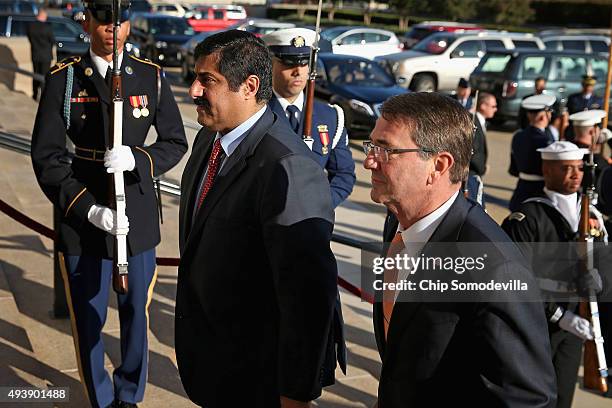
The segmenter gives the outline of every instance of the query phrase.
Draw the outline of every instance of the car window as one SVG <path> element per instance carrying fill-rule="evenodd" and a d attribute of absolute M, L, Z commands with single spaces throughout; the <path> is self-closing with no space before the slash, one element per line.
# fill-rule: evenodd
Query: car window
<path fill-rule="evenodd" d="M 562 40 L 561 43 L 563 47 L 563 50 L 572 50 L 584 52 L 585 48 L 586 42 L 582 40 Z"/>
<path fill-rule="evenodd" d="M 353 34 L 346 36 L 341 39 L 341 44 L 344 45 L 351 45 L 362 44 L 362 41 L 363 37 L 361 33 L 356 33 L 358 34 Z"/>
<path fill-rule="evenodd" d="M 503 41 L 499 40 L 484 40 L 484 42 L 486 50 L 497 49 L 504 49 L 506 48 Z"/>
<path fill-rule="evenodd" d="M 481 42 L 477 40 L 469 40 L 463 42 L 456 47 L 452 52 L 452 57 L 469 58 L 477 58 L 483 56 L 483 47 Z"/>
<path fill-rule="evenodd" d="M 415 45 L 411 50 L 423 52 L 436 55 L 441 54 L 448 49 L 448 47 L 456 41 L 457 37 L 443 33 L 438 33 L 427 37 Z"/>
<path fill-rule="evenodd" d="M 150 20 L 151 26 L 150 34 L 175 35 L 193 35 L 194 33 L 193 29 L 184 19 L 176 18 L 159 18 Z"/>
<path fill-rule="evenodd" d="M 524 79 L 535 79 L 541 76 L 544 76 L 545 70 L 546 57 L 540 56 L 528 56 L 523 59 L 521 66 L 520 74 L 519 78 Z"/>
<path fill-rule="evenodd" d="M 79 33 L 77 29 L 71 25 L 60 22 L 56 22 L 52 21 L 51 23 L 54 36 L 57 37 L 77 37 Z"/>
<path fill-rule="evenodd" d="M 329 80 L 334 83 L 345 84 L 349 84 L 353 86 L 372 87 L 387 87 L 395 85 L 394 79 L 383 70 L 376 62 L 350 59 L 346 60 L 326 61 L 327 71 Z"/>
<path fill-rule="evenodd" d="M 536 42 L 535 41 L 525 40 L 512 40 L 514 44 L 515 48 L 537 49 L 539 48 Z"/>
<path fill-rule="evenodd" d="M 321 80 L 325 81 L 327 80 L 327 76 L 323 62 L 322 63 L 321 59 L 318 59 L 317 62 L 317 75 Z"/>
<path fill-rule="evenodd" d="M 593 52 L 608 52 L 609 48 L 605 41 L 594 40 L 590 40 L 590 42 L 591 48 Z"/>
<path fill-rule="evenodd" d="M 222 10 L 214 10 L 213 13 L 213 18 L 216 19 L 223 19 L 224 17 L 224 11 Z"/>
<path fill-rule="evenodd" d="M 484 58 L 486 58 L 482 64 L 481 69 L 480 67 L 480 72 L 492 72 L 494 73 L 503 72 L 511 58 L 511 55 L 497 55 L 491 54 Z"/>
<path fill-rule="evenodd" d="M 378 33 L 364 33 L 364 39 L 366 43 L 379 42 L 385 42 L 389 41 L 391 37 L 390 36 Z"/>
<path fill-rule="evenodd" d="M 36 14 L 36 9 L 35 11 L 34 3 L 28 2 L 20 2 L 19 5 L 19 12 L 25 14 Z"/>
<path fill-rule="evenodd" d="M 591 69 L 594 76 L 604 81 L 607 76 L 607 72 L 608 64 L 607 60 L 603 59 L 591 59 L 590 64 L 591 62 Z"/>
<path fill-rule="evenodd" d="M 587 74 L 586 65 L 586 59 L 583 57 L 559 56 L 561 57 L 555 57 L 553 61 L 553 69 L 549 80 L 563 80 L 579 82 L 582 78 L 582 76 Z"/>
<path fill-rule="evenodd" d="M 29 22 L 30 21 L 26 21 L 13 19 L 11 25 L 11 37 L 22 36 L 26 36 L 27 34 L 27 26 Z"/>
<path fill-rule="evenodd" d="M 331 41 L 343 33 L 347 31 L 347 28 L 339 27 L 335 27 L 337 28 L 333 28 L 322 30 L 320 34 L 322 38 L 327 39 L 325 40 Z"/>
<path fill-rule="evenodd" d="M 547 40 L 549 41 L 544 41 L 544 44 L 547 49 L 554 50 L 559 50 L 560 44 L 558 40 Z"/>

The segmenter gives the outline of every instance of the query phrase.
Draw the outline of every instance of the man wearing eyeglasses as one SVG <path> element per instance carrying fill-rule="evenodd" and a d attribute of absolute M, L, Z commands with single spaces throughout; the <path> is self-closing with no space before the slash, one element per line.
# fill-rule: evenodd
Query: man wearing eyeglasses
<path fill-rule="evenodd" d="M 65 59 L 52 68 L 47 76 L 36 119 L 32 140 L 32 161 L 39 185 L 61 215 L 57 230 L 60 261 L 70 311 L 78 368 L 88 401 L 94 407 L 133 407 L 143 399 L 147 377 L 148 353 L 148 311 L 156 276 L 155 246 L 160 242 L 157 202 L 152 179 L 172 168 L 186 152 L 187 144 L 181 118 L 172 93 L 160 67 L 148 61 L 137 59 L 122 51 L 130 29 L 128 1 L 121 2 L 121 23 L 117 40 L 123 92 L 123 145 L 107 150 L 110 125 L 111 93 L 109 85 L 113 49 L 112 0 L 91 0 L 85 2 L 86 16 L 83 25 L 91 37 L 90 49 L 86 54 Z M 129 223 L 128 244 L 128 293 L 117 296 L 120 324 L 121 365 L 116 367 L 111 378 L 105 369 L 105 348 L 101 333 L 106 319 L 113 262 L 113 250 L 117 225 L 115 211 L 109 208 L 109 173 L 124 172 L 126 211 Z M 147 146 L 143 144 L 152 125 L 157 129 L 157 141 Z M 74 145 L 74 157 L 68 156 L 66 135 Z"/>
<path fill-rule="evenodd" d="M 500 292 L 501 301 L 494 299 L 440 302 L 410 298 L 411 293 L 395 291 L 390 297 L 385 289 L 383 300 L 375 303 L 373 316 L 376 339 L 382 362 L 382 368 L 378 393 L 379 408 L 463 406 L 553 407 L 555 397 L 554 373 L 550 357 L 544 312 L 538 303 L 522 302 Z M 476 203 L 466 200 L 460 192 L 461 182 L 467 173 L 472 145 L 473 127 L 469 113 L 456 101 L 435 93 L 410 93 L 393 97 L 386 101 L 369 140 L 363 144 L 367 154 L 363 167 L 371 171 L 371 200 L 385 205 L 389 211 L 384 230 L 385 250 L 383 254 L 388 259 L 402 254 L 413 258 L 430 253 L 442 243 L 453 244 L 458 251 L 465 251 L 459 243 L 477 242 L 484 246 L 499 247 L 490 264 L 481 272 L 487 280 L 509 275 L 535 285 L 518 250 L 500 228 Z M 393 277 L 392 283 L 402 283 L 400 270 L 384 278 Z M 429 271 L 421 271 L 415 279 L 426 279 Z"/>

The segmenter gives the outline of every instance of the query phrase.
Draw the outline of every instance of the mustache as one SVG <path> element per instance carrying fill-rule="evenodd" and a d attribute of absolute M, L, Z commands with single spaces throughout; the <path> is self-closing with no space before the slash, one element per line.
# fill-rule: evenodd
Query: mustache
<path fill-rule="evenodd" d="M 210 106 L 208 101 L 205 98 L 201 97 L 196 97 L 192 99 L 194 103 L 195 104 L 199 106 L 209 107 Z"/>

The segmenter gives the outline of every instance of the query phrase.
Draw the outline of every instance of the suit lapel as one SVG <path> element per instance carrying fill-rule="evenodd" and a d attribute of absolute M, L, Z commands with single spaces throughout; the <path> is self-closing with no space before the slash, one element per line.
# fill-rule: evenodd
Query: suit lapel
<path fill-rule="evenodd" d="M 182 232 L 180 235 L 182 240 L 186 241 L 191 229 L 192 223 L 193 211 L 195 203 L 195 198 L 204 169 L 207 164 L 207 158 L 210 153 L 216 132 L 209 131 L 203 128 L 198 132 L 193 145 L 191 155 L 185 167 L 181 183 L 181 195 L 186 197 L 180 201 L 180 213 L 181 217 L 179 224 Z"/>
<path fill-rule="evenodd" d="M 192 230 L 187 238 L 184 257 L 187 256 L 189 249 L 193 246 L 189 237 L 197 233 L 204 225 L 208 217 L 223 194 L 233 183 L 236 178 L 240 175 L 247 165 L 247 159 L 253 154 L 255 149 L 263 137 L 273 124 L 275 120 L 274 115 L 268 108 L 262 117 L 251 129 L 232 154 L 226 159 L 222 169 L 215 180 L 202 206 L 196 214 Z M 191 217 L 185 221 L 191 223 Z M 191 199 L 192 205 L 192 209 L 194 203 Z M 187 211 L 193 211 L 188 208 Z"/>
<path fill-rule="evenodd" d="M 439 256 L 434 247 L 435 243 L 446 242 L 457 242 L 460 233 L 468 213 L 472 206 L 460 192 L 447 213 L 426 244 L 421 252 L 425 258 Z M 417 312 L 424 304 L 420 302 L 400 302 L 395 303 L 391 317 L 385 350 L 394 350 L 393 346 L 394 342 L 400 340 L 399 333 L 410 329 L 408 328 Z M 391 241 L 392 235 L 397 230 L 397 221 L 393 215 L 386 229 L 385 240 L 387 242 Z M 379 323 L 382 328 L 382 308 L 379 304 Z M 389 357 L 389 353 L 383 353 L 383 363 Z"/>
<path fill-rule="evenodd" d="M 81 65 L 87 76 L 88 69 L 90 69 L 91 75 L 88 76 L 89 79 L 94 85 L 98 94 L 99 99 L 107 105 L 110 105 L 110 90 L 106 84 L 103 77 L 98 72 L 88 52 L 83 56 L 81 61 Z"/>

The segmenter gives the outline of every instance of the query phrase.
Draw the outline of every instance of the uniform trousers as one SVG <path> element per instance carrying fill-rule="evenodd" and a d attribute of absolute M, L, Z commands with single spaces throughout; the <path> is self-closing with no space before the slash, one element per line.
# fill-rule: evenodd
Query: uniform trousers
<path fill-rule="evenodd" d="M 112 382 L 104 366 L 104 343 L 101 333 L 106 320 L 109 294 L 112 289 L 112 280 L 113 260 L 84 255 L 80 256 L 60 255 L 60 263 L 65 286 L 80 377 L 85 387 L 90 404 L 94 407 L 105 407 L 111 404 L 115 398 L 132 404 L 142 401 L 147 380 L 148 350 L 148 307 L 150 303 L 156 278 L 155 250 L 151 249 L 128 258 L 128 292 L 124 295 L 117 295 L 120 324 L 121 365 L 114 370 Z"/>
<path fill-rule="evenodd" d="M 583 341 L 575 335 L 563 330 L 560 330 L 550 335 L 551 346 L 554 368 L 556 373 L 558 394 L 556 408 L 571 408 L 581 360 Z"/>

